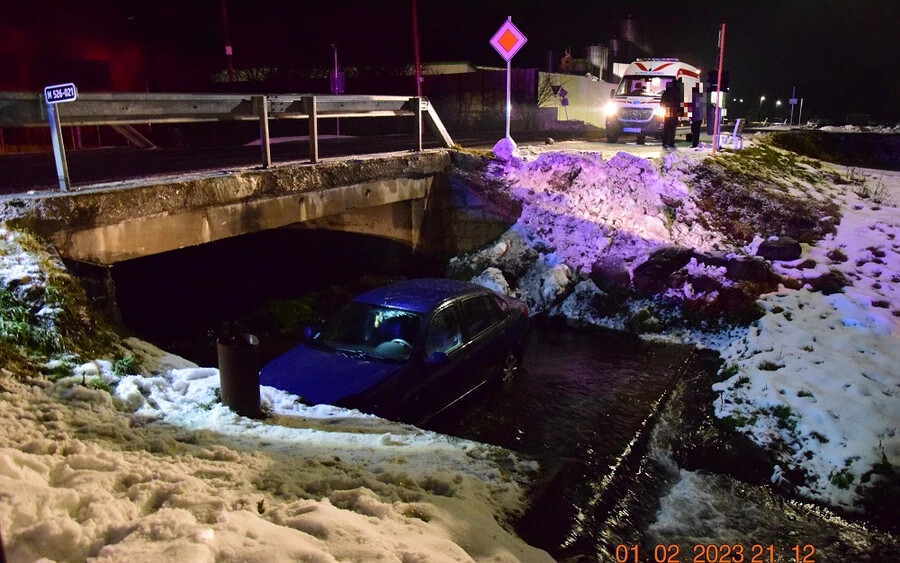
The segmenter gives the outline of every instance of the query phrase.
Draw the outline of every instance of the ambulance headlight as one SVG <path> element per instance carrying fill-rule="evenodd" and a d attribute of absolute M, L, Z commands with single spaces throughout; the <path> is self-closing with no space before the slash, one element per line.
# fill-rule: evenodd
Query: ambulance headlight
<path fill-rule="evenodd" d="M 616 114 L 618 107 L 618 105 L 614 102 L 609 102 L 604 106 L 604 110 L 607 116 L 611 116 Z"/>
<path fill-rule="evenodd" d="M 658 117 L 664 118 L 666 116 L 666 112 L 665 108 L 661 107 L 655 107 L 653 111 L 653 116 Z"/>

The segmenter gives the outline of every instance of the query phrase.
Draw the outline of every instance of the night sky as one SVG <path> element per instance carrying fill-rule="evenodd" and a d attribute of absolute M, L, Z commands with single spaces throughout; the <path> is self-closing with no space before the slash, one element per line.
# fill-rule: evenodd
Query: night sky
<path fill-rule="evenodd" d="M 584 57 L 586 45 L 603 43 L 617 34 L 619 23 L 630 14 L 636 22 L 644 40 L 653 47 L 655 56 L 676 56 L 706 70 L 714 68 L 718 28 L 723 21 L 727 25 L 724 67 L 730 70 L 732 97 L 743 98 L 754 114 L 760 95 L 766 95 L 767 105 L 777 98 L 786 103 L 793 85 L 803 99 L 805 116 L 823 115 L 841 119 L 848 113 L 867 113 L 880 120 L 900 120 L 900 47 L 897 36 L 900 8 L 898 0 L 770 0 L 624 1 L 446 0 L 418 0 L 422 62 L 464 60 L 497 67 L 504 63 L 487 42 L 508 15 L 529 39 L 514 61 L 514 66 L 546 68 L 546 52 L 552 50 L 559 55 L 569 46 L 574 57 Z M 332 64 L 331 42 L 338 44 L 341 66 L 410 64 L 413 59 L 411 4 L 409 0 L 360 1 L 340 0 L 319 1 L 226 0 L 235 66 L 326 67 Z M 76 27 L 83 33 L 133 39 L 155 52 L 174 52 L 212 70 L 224 68 L 219 0 L 121 0 L 71 1 L 49 0 L 34 6 L 19 4 L 0 17 L 36 26 L 44 33 Z"/>

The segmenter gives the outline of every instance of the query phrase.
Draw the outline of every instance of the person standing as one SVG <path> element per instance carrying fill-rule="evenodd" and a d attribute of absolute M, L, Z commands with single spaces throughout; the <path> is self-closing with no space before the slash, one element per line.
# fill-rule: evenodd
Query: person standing
<path fill-rule="evenodd" d="M 661 97 L 661 106 L 665 111 L 662 136 L 662 144 L 664 148 L 675 148 L 675 130 L 677 125 L 679 100 L 677 84 L 675 80 L 671 80 L 666 86 Z"/>
<path fill-rule="evenodd" d="M 692 148 L 698 148 L 701 127 L 705 110 L 704 96 L 701 90 L 701 85 L 699 83 L 692 88 L 691 113 L 691 134 Z"/>

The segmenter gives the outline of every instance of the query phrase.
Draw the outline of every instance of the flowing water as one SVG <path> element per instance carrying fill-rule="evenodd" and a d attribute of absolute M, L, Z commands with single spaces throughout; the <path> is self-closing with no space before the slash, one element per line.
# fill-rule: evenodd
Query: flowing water
<path fill-rule="evenodd" d="M 542 463 L 542 477 L 533 491 L 533 508 L 515 526 L 522 537 L 563 561 L 689 561 L 725 563 L 787 561 L 900 561 L 898 539 L 844 520 L 826 510 L 783 497 L 766 485 L 750 485 L 727 475 L 679 467 L 672 452 L 695 431 L 682 413 L 693 410 L 691 385 L 707 385 L 719 365 L 715 357 L 684 346 L 650 344 L 621 333 L 563 329 L 544 326 L 532 330 L 520 378 L 498 392 L 482 395 L 459 411 L 430 423 L 430 429 L 502 446 L 533 456 Z M 693 465 L 715 465 L 717 460 L 691 460 Z"/>

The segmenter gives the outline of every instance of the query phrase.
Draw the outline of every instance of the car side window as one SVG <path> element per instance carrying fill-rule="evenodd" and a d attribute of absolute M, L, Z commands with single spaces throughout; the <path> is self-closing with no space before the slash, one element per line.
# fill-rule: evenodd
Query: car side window
<path fill-rule="evenodd" d="M 473 338 L 500 320 L 499 312 L 496 306 L 488 296 L 483 295 L 465 300 L 462 304 L 464 325 L 465 324 L 469 338 Z"/>
<path fill-rule="evenodd" d="M 500 297 L 496 295 L 491 295 L 492 299 L 499 309 L 501 313 L 501 317 L 505 317 L 509 312 L 509 304 L 505 300 Z"/>
<path fill-rule="evenodd" d="M 425 357 L 427 358 L 436 352 L 442 352 L 448 354 L 461 345 L 463 341 L 462 336 L 459 318 L 454 307 L 447 307 L 436 313 L 430 324 L 425 346 Z"/>

